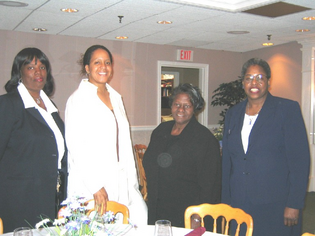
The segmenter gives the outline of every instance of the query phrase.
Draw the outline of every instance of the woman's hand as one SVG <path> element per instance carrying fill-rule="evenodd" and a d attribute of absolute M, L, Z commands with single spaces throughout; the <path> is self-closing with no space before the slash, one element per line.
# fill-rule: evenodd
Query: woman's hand
<path fill-rule="evenodd" d="M 197 229 L 195 228 L 201 227 L 201 217 L 199 215 L 195 214 L 194 213 L 191 217 L 191 228 L 193 229 Z"/>
<path fill-rule="evenodd" d="M 93 195 L 95 203 L 94 208 L 100 215 L 102 215 L 106 212 L 106 208 L 108 199 L 108 195 L 104 187 L 99 190 L 99 191 L 94 194 Z"/>
<path fill-rule="evenodd" d="M 299 216 L 299 210 L 297 209 L 286 207 L 284 211 L 284 224 L 287 226 L 292 226 L 297 225 Z"/>

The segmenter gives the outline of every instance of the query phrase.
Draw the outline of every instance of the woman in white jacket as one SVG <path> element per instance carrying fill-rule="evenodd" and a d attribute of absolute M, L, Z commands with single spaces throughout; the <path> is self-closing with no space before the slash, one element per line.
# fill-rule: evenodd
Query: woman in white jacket
<path fill-rule="evenodd" d="M 107 200 L 116 201 L 125 205 L 129 208 L 131 222 L 138 224 L 147 224 L 147 208 L 138 187 L 138 183 L 128 121 L 120 94 L 115 91 L 108 83 L 112 76 L 112 56 L 109 50 L 101 45 L 94 45 L 87 49 L 83 58 L 83 66 L 88 78 L 82 80 L 78 88 L 70 97 L 67 102 L 65 122 L 66 128 L 66 140 L 68 149 L 69 171 L 68 196 L 83 196 L 92 199 L 94 198 L 96 207 L 101 211 L 105 212 Z"/>

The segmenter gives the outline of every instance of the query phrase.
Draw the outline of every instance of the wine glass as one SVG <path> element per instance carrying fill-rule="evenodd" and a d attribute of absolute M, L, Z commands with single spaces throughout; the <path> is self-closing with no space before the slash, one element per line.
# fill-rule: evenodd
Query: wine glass
<path fill-rule="evenodd" d="M 16 228 L 13 233 L 13 236 L 32 236 L 33 234 L 32 235 L 32 230 L 28 227 L 18 227 L 20 228 Z"/>
<path fill-rule="evenodd" d="M 155 231 L 154 236 L 172 236 L 172 232 L 171 223 L 169 220 L 157 220 L 155 223 Z"/>

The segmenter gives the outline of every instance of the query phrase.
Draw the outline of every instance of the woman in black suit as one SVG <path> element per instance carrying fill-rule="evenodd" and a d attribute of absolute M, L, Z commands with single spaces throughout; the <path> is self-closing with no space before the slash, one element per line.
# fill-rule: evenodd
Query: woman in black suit
<path fill-rule="evenodd" d="M 222 180 L 222 201 L 235 207 L 240 208 L 252 215 L 254 222 L 253 236 L 301 236 L 301 218 L 308 181 L 310 159 L 309 146 L 303 119 L 298 102 L 273 96 L 267 91 L 270 85 L 271 71 L 267 62 L 257 58 L 252 58 L 243 65 L 241 76 L 243 80 L 244 91 L 247 95 L 247 99 L 231 108 L 226 114 L 223 139 Z"/>
<path fill-rule="evenodd" d="M 188 84 L 184 84 L 175 88 L 170 99 L 170 103 L 173 119 L 175 120 L 162 123 L 153 131 L 150 142 L 144 156 L 143 161 L 147 180 L 148 196 L 148 224 L 154 224 L 156 220 L 163 219 L 170 220 L 173 226 L 184 227 L 184 213 L 187 207 L 191 205 L 196 205 L 204 203 L 210 203 L 214 204 L 220 202 L 221 182 L 221 161 L 219 143 L 210 130 L 198 122 L 195 115 L 203 109 L 204 105 L 204 101 L 198 88 Z M 200 218 L 197 214 L 192 216 L 192 228 L 200 227 Z"/>
<path fill-rule="evenodd" d="M 41 220 L 40 216 L 54 219 L 57 211 L 56 200 L 65 198 L 66 178 L 62 178 L 63 182 L 61 186 L 57 185 L 58 176 L 67 176 L 67 163 L 64 138 L 64 125 L 54 104 L 49 98 L 53 91 L 54 87 L 50 64 L 45 54 L 36 48 L 25 48 L 18 53 L 14 60 L 11 73 L 11 79 L 6 83 L 5 87 L 7 94 L 0 96 L 0 187 L 1 191 L 0 200 L 0 213 L 4 226 L 4 232 L 9 232 L 18 227 L 31 225 L 33 226 Z"/>

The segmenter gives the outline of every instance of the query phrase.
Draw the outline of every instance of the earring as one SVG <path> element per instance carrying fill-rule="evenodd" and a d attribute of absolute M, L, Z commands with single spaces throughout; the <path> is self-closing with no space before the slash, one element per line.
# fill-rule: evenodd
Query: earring
<path fill-rule="evenodd" d="M 21 77 L 18 81 L 18 84 L 21 84 L 22 83 L 22 79 Z"/>

